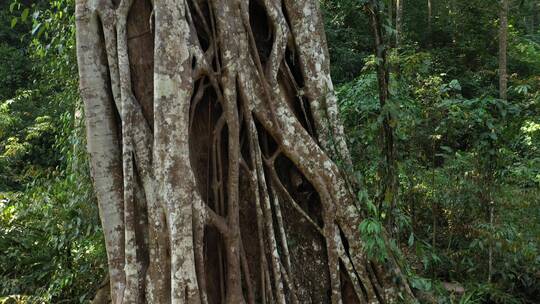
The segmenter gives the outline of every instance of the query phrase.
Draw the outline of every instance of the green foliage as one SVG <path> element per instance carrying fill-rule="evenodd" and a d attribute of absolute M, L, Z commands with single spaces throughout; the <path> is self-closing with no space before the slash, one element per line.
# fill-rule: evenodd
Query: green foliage
<path fill-rule="evenodd" d="M 0 62 L 11 62 L 0 69 L 0 248 L 9 248 L 0 257 L 0 302 L 9 301 L 38 303 L 81 303 L 90 300 L 106 270 L 105 249 L 89 175 L 77 86 L 73 11 L 74 1 L 38 1 L 29 6 L 17 1 L 8 6 L 0 5 L 0 35 L 10 36 L 14 32 L 19 36 L 0 46 Z"/>
<path fill-rule="evenodd" d="M 362 65 L 363 57 L 371 52 L 372 42 L 370 32 L 362 31 L 357 29 L 366 29 L 369 25 L 368 21 L 364 16 L 359 1 L 346 0 L 344 1 L 330 1 L 322 0 L 322 7 L 325 17 L 325 30 L 329 41 L 333 41 L 328 46 L 330 50 L 331 66 L 333 78 L 334 82 L 339 83 L 349 80 L 355 77 L 361 69 Z"/>
<path fill-rule="evenodd" d="M 405 44 L 399 51 L 393 50 L 388 54 L 392 71 L 390 79 L 390 105 L 380 109 L 374 56 L 364 56 L 362 71 L 353 79 L 337 87 L 340 105 L 357 174 L 365 187 L 362 202 L 377 196 L 380 183 L 378 168 L 382 161 L 380 135 L 382 116 L 389 111 L 392 115 L 398 153 L 400 191 L 397 209 L 390 215 L 402 218 L 397 228 L 398 240 L 411 268 L 409 272 L 411 284 L 415 289 L 439 294 L 439 303 L 536 303 L 540 300 L 539 253 L 540 235 L 540 160 L 540 97 L 538 37 L 519 24 L 517 17 L 511 19 L 509 54 L 509 101 L 498 99 L 497 82 L 497 24 L 491 21 L 497 16 L 497 8 L 479 0 L 471 2 L 453 1 L 455 7 L 435 1 L 433 28 L 436 33 L 431 48 L 427 47 L 425 32 L 425 11 L 418 9 L 419 1 L 405 2 Z M 370 212 L 359 228 L 369 255 L 375 259 L 385 259 L 387 252 L 376 236 L 386 211 Z M 447 292 L 437 281 L 457 281 L 465 287 L 465 294 L 460 296 Z M 491 249 L 493 254 L 492 282 L 488 283 L 488 256 Z M 490 223 L 490 201 L 494 207 L 494 222 Z M 330 44 L 340 42 L 330 37 Z M 369 28 L 361 33 L 368 34 Z"/>
<path fill-rule="evenodd" d="M 365 206 L 368 211 L 370 216 L 363 220 L 358 227 L 361 234 L 365 252 L 370 259 L 380 261 L 378 262 L 383 262 L 388 258 L 390 253 L 384 238 L 384 230 L 382 222 L 380 220 L 380 216 L 379 211 L 375 205 L 370 201 L 366 199 L 366 194 L 361 192 L 358 196 L 359 201 L 365 201 Z"/>
<path fill-rule="evenodd" d="M 2 42 L 0 45 L 0 76 L 2 76 L 0 79 L 0 100 L 6 99 L 14 95 L 15 91 L 23 85 L 27 78 L 29 72 L 25 62 L 26 60 L 23 51 L 7 44 Z"/>
<path fill-rule="evenodd" d="M 88 168 L 80 167 L 81 172 L 66 171 L 48 176 L 46 180 L 38 180 L 24 193 L 0 193 L 0 247 L 10 249 L 0 257 L 0 274 L 2 278 L 0 285 L 0 294 L 6 295 L 15 294 L 30 295 L 30 299 L 51 303 L 61 299 L 76 303 L 91 298 L 99 282 L 99 278 L 105 271 L 103 240 L 101 231 L 98 224 L 97 214 L 88 177 L 81 179 Z"/>
<path fill-rule="evenodd" d="M 498 6 L 487 0 L 433 1 L 432 33 L 427 32 L 426 0 L 405 0 L 403 41 L 398 50 L 389 48 L 390 78 L 390 99 L 384 108 L 380 108 L 372 32 L 362 9 L 363 0 L 322 1 L 334 81 L 339 84 L 338 95 L 355 167 L 353 171 L 362 187 L 357 199 L 365 211 L 365 218 L 358 227 L 366 253 L 371 259 L 383 261 L 390 255 L 406 258 L 410 267 L 405 269 L 414 290 L 435 294 L 439 303 L 539 303 L 540 299 L 540 80 L 540 9 L 536 0 L 511 1 L 509 18 L 508 60 L 509 80 L 508 101 L 498 100 L 498 40 Z M 104 247 L 89 176 L 77 89 L 73 0 L 30 1 L 15 0 L 0 2 L 0 179 L 0 248 L 9 248 L 0 258 L 0 302 L 80 303 L 90 299 L 106 268 Z M 380 129 L 386 114 L 391 114 L 398 154 L 399 189 L 397 206 L 393 209 L 372 203 L 380 194 L 382 157 Z M 388 1 L 376 1 L 383 17 L 386 47 L 392 46 L 395 30 L 387 11 Z M 442 282 L 458 282 L 466 289 L 462 296 L 446 291 Z M 396 240 L 388 239 L 383 228 L 390 217 L 394 219 Z M 492 281 L 488 282 L 488 255 L 491 250 L 493 257 Z M 490 206 L 495 216 L 490 223 Z"/>
<path fill-rule="evenodd" d="M 38 90 L 19 91 L 15 98 L 3 102 L 0 107 L 0 141 L 1 145 L 0 152 L 0 163 L 5 170 L 0 171 L 0 186 L 8 188 L 19 188 L 24 184 L 34 179 L 49 168 L 54 168 L 59 162 L 58 156 L 50 148 L 54 143 L 54 138 L 58 131 L 58 127 L 46 111 L 48 111 L 47 103 L 43 103 Z"/>

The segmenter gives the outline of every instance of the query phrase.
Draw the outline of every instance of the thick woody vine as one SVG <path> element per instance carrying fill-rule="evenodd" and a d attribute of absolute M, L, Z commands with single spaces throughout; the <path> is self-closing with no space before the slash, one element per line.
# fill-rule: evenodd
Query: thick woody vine
<path fill-rule="evenodd" d="M 358 227 L 362 217 L 347 179 L 335 160 L 351 166 L 329 74 L 329 63 L 317 0 L 208 0 L 155 0 L 150 3 L 146 25 L 153 41 L 153 66 L 147 73 L 154 73 L 150 110 L 134 93 L 133 60 L 129 46 L 131 13 L 140 0 L 77 0 L 78 56 L 82 97 L 85 102 L 89 150 L 108 252 L 113 303 L 306 303 L 318 293 L 330 303 L 392 303 L 400 295 L 407 298 L 411 293 L 394 263 L 379 265 L 368 260 L 363 253 Z M 306 223 L 321 241 L 323 247 L 314 257 L 327 269 L 319 281 L 326 291 L 307 284 L 297 266 L 299 252 L 292 243 L 291 216 Z"/>

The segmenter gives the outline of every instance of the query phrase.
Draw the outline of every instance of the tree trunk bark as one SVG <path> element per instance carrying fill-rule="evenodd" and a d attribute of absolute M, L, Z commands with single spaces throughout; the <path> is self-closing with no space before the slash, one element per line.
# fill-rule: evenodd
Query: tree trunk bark
<path fill-rule="evenodd" d="M 428 48 L 431 48 L 432 46 L 432 0 L 427 0 L 428 17 L 427 19 L 428 27 L 427 32 L 428 30 L 428 44 L 427 42 Z"/>
<path fill-rule="evenodd" d="M 500 5 L 499 35 L 499 98 L 507 100 L 507 84 L 508 80 L 507 71 L 507 47 L 508 25 L 508 0 L 501 0 Z"/>
<path fill-rule="evenodd" d="M 371 25 L 374 38 L 374 52 L 377 59 L 377 73 L 380 107 L 383 114 L 384 112 L 381 130 L 381 148 L 384 159 L 380 169 L 382 178 L 381 179 L 380 193 L 378 198 L 379 206 L 390 216 L 397 203 L 399 185 L 397 167 L 397 158 L 394 140 L 394 129 L 392 125 L 393 118 L 390 112 L 384 109 L 389 106 L 390 99 L 389 82 L 389 68 L 387 58 L 387 47 L 384 40 L 379 8 L 376 1 L 371 0 L 367 5 L 367 10 Z M 388 216 L 386 223 L 387 228 L 394 232 L 395 225 L 392 217 Z"/>
<path fill-rule="evenodd" d="M 388 0 L 388 4 L 387 13 L 389 21 L 389 24 L 390 28 L 394 28 L 394 21 L 393 17 L 394 11 L 394 1 L 396 0 Z M 393 39 L 392 40 L 392 35 L 390 32 L 388 40 L 391 43 Z"/>
<path fill-rule="evenodd" d="M 403 32 L 403 4 L 404 0 L 396 0 L 396 48 L 399 48 L 401 43 Z"/>
<path fill-rule="evenodd" d="M 540 25 L 540 3 L 537 3 L 532 5 L 532 11 L 533 9 L 532 16 L 532 27 L 531 34 L 533 34 L 537 33 L 539 25 Z"/>
<path fill-rule="evenodd" d="M 85 105 L 88 145 L 107 249 L 112 303 L 391 303 L 413 296 L 394 259 L 380 265 L 366 259 L 357 229 L 364 211 L 355 201 L 355 191 L 346 169 L 352 167 L 338 115 L 337 103 L 329 73 L 329 60 L 320 12 L 316 0 L 261 0 L 257 1 L 193 0 L 76 0 L 77 44 L 81 95 Z"/>

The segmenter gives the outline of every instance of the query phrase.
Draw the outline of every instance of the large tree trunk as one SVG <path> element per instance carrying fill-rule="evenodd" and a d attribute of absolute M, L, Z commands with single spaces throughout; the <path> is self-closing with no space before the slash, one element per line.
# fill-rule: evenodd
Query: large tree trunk
<path fill-rule="evenodd" d="M 77 36 L 81 94 L 85 104 L 89 153 L 107 248 L 112 302 L 119 303 L 391 303 L 400 297 L 409 298 L 411 293 L 393 258 L 382 265 L 367 260 L 357 228 L 362 218 L 362 208 L 355 203 L 354 190 L 342 167 L 351 167 L 329 72 L 329 58 L 318 5 L 316 0 L 153 0 L 76 0 Z"/>

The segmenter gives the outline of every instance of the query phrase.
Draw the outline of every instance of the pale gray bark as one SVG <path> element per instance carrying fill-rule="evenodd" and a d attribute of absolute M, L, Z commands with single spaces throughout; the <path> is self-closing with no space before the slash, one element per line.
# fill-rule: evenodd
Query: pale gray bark
<path fill-rule="evenodd" d="M 77 32 L 77 48 L 80 79 L 81 96 L 85 104 L 85 114 L 87 134 L 88 149 L 90 156 L 94 185 L 99 205 L 99 209 L 105 238 L 109 267 L 109 273 L 111 284 L 111 294 L 115 303 L 121 303 L 125 285 L 124 258 L 125 253 L 124 244 L 124 218 L 122 185 L 123 181 L 121 173 L 122 167 L 120 141 L 117 135 L 117 127 L 114 121 L 114 112 L 112 100 L 106 89 L 109 85 L 107 78 L 107 62 L 103 56 L 104 48 L 100 42 L 98 16 L 84 3 L 78 2 L 76 14 L 78 27 L 86 30 Z"/>
<path fill-rule="evenodd" d="M 393 303 L 401 295 L 407 298 L 413 296 L 394 260 L 388 260 L 387 271 L 366 259 L 358 230 L 363 211 L 356 204 L 353 186 L 344 167 L 352 167 L 338 113 L 337 103 L 329 73 L 329 61 L 318 3 L 314 0 L 236 0 L 153 0 L 77 0 L 77 37 L 81 93 L 85 102 L 89 149 L 108 253 L 112 302 L 120 303 Z M 393 277 L 399 277 L 400 284 L 394 283 Z"/>

